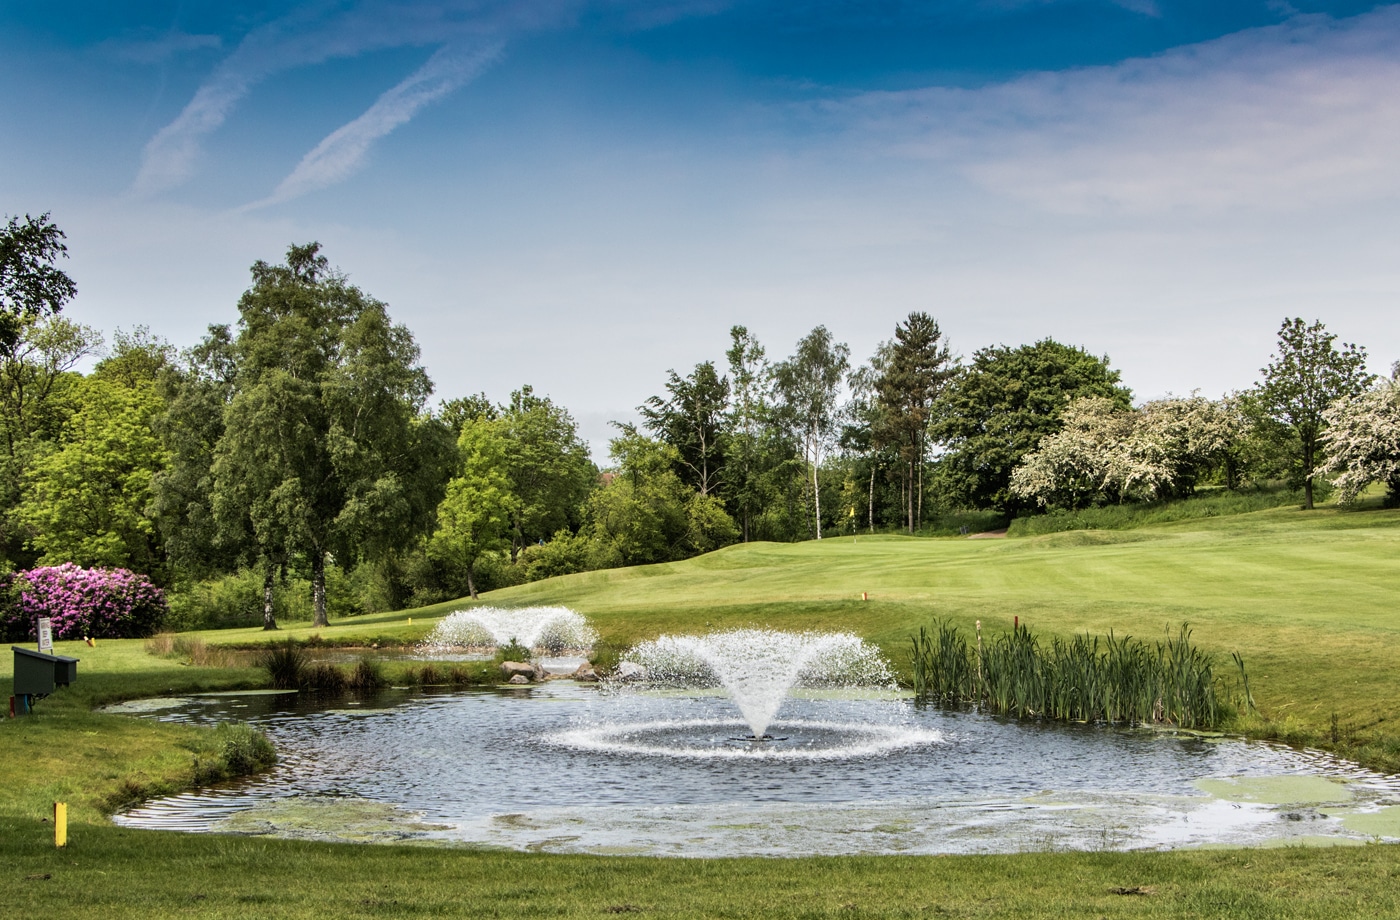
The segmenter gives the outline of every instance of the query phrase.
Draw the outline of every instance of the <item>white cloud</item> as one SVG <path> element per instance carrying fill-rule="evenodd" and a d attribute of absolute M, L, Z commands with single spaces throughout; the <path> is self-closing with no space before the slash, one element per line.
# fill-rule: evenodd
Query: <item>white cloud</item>
<path fill-rule="evenodd" d="M 194 175 L 204 139 L 217 130 L 254 85 L 284 70 L 387 48 L 422 46 L 481 46 L 497 43 L 525 31 L 559 25 L 572 16 L 578 0 L 451 0 L 447 2 L 394 3 L 389 0 L 366 0 L 348 8 L 318 4 L 307 5 L 249 32 L 199 89 L 178 116 L 147 143 L 133 190 L 141 196 L 165 192 L 184 184 Z"/>
<path fill-rule="evenodd" d="M 362 166 L 371 144 L 411 119 L 418 110 L 468 82 L 499 57 L 502 45 L 496 42 L 483 49 L 466 50 L 454 47 L 440 49 L 417 71 L 385 93 L 362 115 L 331 133 L 303 158 L 291 174 L 284 179 L 270 197 L 248 207 L 260 207 L 285 201 L 342 181 L 357 171 Z"/>
<path fill-rule="evenodd" d="M 175 29 L 163 34 L 139 37 L 130 37 L 105 41 L 98 46 L 99 50 L 119 60 L 139 64 L 158 64 L 182 54 L 219 48 L 222 44 L 220 36 L 209 34 L 190 34 Z"/>
<path fill-rule="evenodd" d="M 1072 214 L 1214 212 L 1236 209 L 1289 210 L 1400 193 L 1400 172 L 1394 168 L 1400 145 L 1400 11 L 1394 7 L 1346 20 L 1308 17 L 1112 66 L 1040 74 L 976 90 L 934 89 L 866 95 L 829 106 L 837 118 L 849 118 L 854 135 L 889 152 L 945 163 L 986 189 L 1053 211 Z"/>

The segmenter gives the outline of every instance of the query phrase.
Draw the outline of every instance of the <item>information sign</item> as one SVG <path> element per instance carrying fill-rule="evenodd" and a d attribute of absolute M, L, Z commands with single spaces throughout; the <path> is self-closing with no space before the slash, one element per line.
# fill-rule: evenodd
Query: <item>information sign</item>
<path fill-rule="evenodd" d="M 38 651 L 43 652 L 52 653 L 53 647 L 51 624 L 50 618 L 44 617 L 38 619 Z"/>

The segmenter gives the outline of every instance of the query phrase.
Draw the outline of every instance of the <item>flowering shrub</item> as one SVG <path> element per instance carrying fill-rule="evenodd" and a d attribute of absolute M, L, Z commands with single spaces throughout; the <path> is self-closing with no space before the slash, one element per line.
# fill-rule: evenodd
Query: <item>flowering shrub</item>
<path fill-rule="evenodd" d="M 152 634 L 168 612 L 164 592 L 142 575 L 123 569 L 85 569 L 71 563 L 58 566 L 40 567 L 16 574 L 10 594 L 18 593 L 17 604 L 0 605 L 0 628 L 11 641 L 36 638 L 36 618 L 50 617 L 55 639 L 142 637 Z"/>

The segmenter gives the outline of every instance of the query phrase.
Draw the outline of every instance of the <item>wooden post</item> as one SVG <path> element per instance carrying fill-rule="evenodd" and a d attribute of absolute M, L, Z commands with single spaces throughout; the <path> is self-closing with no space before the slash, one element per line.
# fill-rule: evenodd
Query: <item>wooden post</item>
<path fill-rule="evenodd" d="M 67 847 L 67 820 L 66 803 L 54 802 L 54 822 L 55 844 L 57 848 Z"/>

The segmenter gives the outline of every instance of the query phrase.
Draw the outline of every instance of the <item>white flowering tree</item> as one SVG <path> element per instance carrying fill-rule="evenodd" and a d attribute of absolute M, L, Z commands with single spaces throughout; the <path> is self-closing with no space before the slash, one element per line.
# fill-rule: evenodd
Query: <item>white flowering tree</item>
<path fill-rule="evenodd" d="M 1136 409 L 1123 410 L 1104 398 L 1082 398 L 1069 404 L 1062 415 L 1062 430 L 1042 438 L 1037 447 L 1012 474 L 1011 492 L 1045 507 L 1079 508 L 1099 502 L 1149 501 L 1191 492 L 1201 477 L 1220 463 L 1248 429 L 1243 415 L 1228 401 L 1214 402 L 1194 394 L 1190 397 L 1156 400 Z"/>
<path fill-rule="evenodd" d="M 1339 501 L 1351 503 L 1373 482 L 1386 482 L 1389 487 L 1388 502 L 1395 503 L 1400 497 L 1400 380 L 1390 379 L 1359 395 L 1340 399 L 1323 413 L 1327 426 L 1322 438 L 1329 460 L 1322 472 L 1329 475 L 1338 490 Z"/>

